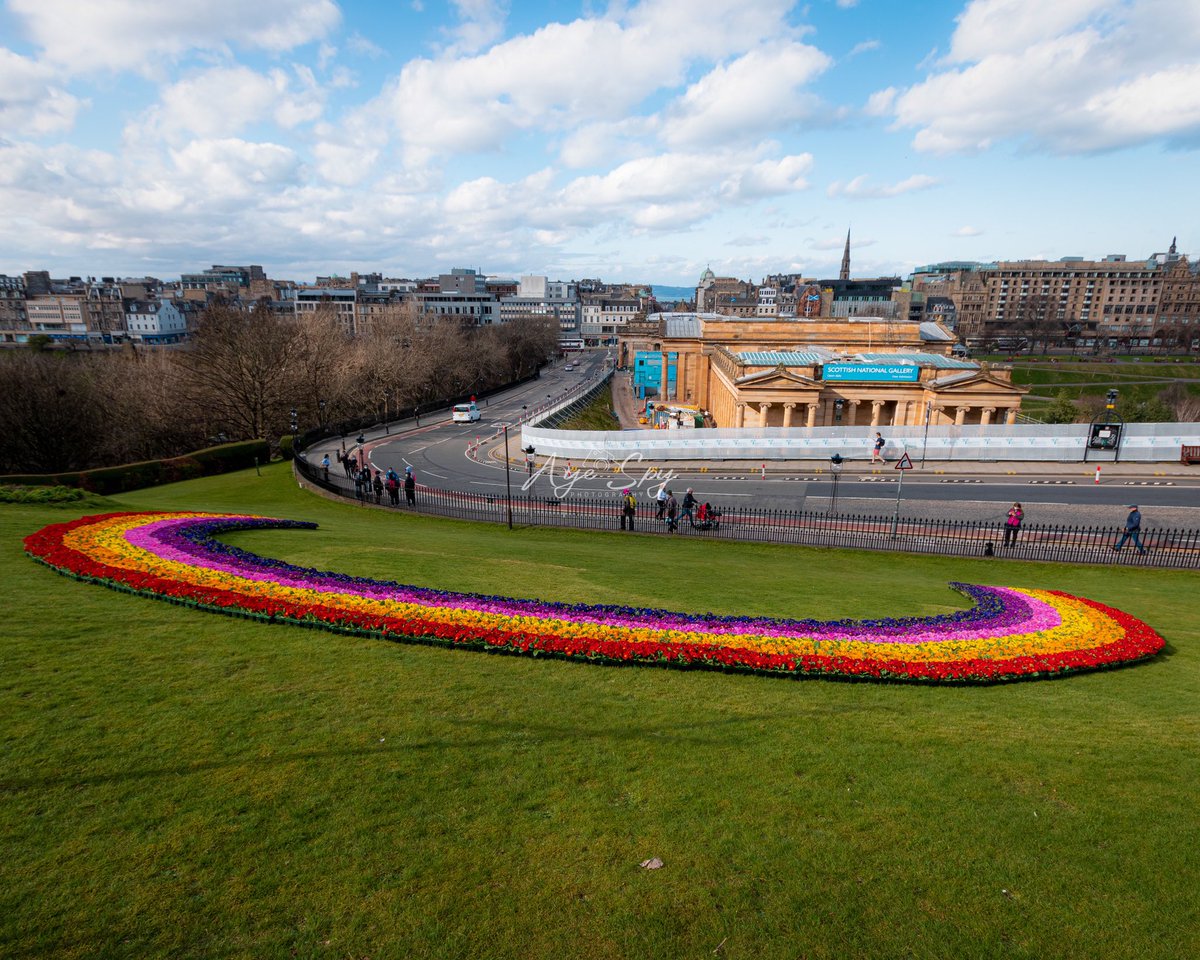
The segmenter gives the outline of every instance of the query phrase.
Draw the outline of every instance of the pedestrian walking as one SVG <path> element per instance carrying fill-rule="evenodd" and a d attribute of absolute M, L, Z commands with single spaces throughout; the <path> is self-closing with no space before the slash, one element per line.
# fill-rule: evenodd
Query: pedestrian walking
<path fill-rule="evenodd" d="M 695 523 L 694 516 L 694 511 L 697 506 L 697 501 L 694 495 L 693 488 L 688 487 L 682 501 L 682 508 L 680 520 L 686 519 L 693 527 Z"/>
<path fill-rule="evenodd" d="M 327 484 L 329 481 L 329 473 L 331 462 L 328 454 L 326 453 L 323 457 L 321 463 L 324 480 Z"/>
<path fill-rule="evenodd" d="M 407 506 L 415 506 L 415 478 L 411 466 L 405 468 L 405 474 L 403 482 L 403 487 Z"/>
<path fill-rule="evenodd" d="M 399 502 L 400 483 L 399 476 L 394 469 L 389 468 L 386 475 L 385 487 L 387 489 L 390 505 L 397 506 Z"/>
<path fill-rule="evenodd" d="M 355 469 L 352 473 L 352 477 L 354 484 L 356 498 L 360 500 L 362 499 L 362 477 L 360 472 Z"/>
<path fill-rule="evenodd" d="M 886 462 L 883 453 L 886 441 L 879 432 L 876 431 L 871 460 L 872 463 L 881 463 Z"/>
<path fill-rule="evenodd" d="M 1111 548 L 1115 552 L 1119 552 L 1128 540 L 1132 540 L 1140 555 L 1144 555 L 1148 552 L 1143 546 L 1140 540 L 1141 515 L 1137 505 L 1130 505 L 1123 533 L 1116 545 Z"/>
<path fill-rule="evenodd" d="M 659 520 L 663 519 L 665 511 L 667 498 L 668 495 L 664 485 L 660 487 L 656 496 L 656 514 L 655 519 Z"/>
<path fill-rule="evenodd" d="M 342 451 L 339 456 L 347 478 L 351 480 L 353 472 L 353 460 L 346 451 Z"/>
<path fill-rule="evenodd" d="M 369 467 L 365 466 L 359 471 L 359 475 L 361 499 L 365 501 L 369 499 L 372 491 L 372 482 L 371 471 Z"/>
<path fill-rule="evenodd" d="M 1020 503 L 1016 501 L 1009 510 L 1005 521 L 1004 532 L 1004 546 L 1014 546 L 1017 541 L 1019 532 L 1024 515 L 1022 507 Z"/>
<path fill-rule="evenodd" d="M 627 521 L 629 531 L 633 532 L 637 504 L 636 499 L 629 488 L 625 488 L 622 494 L 621 523 L 621 529 L 625 530 Z"/>
<path fill-rule="evenodd" d="M 672 491 L 668 490 L 665 506 L 665 514 L 668 532 L 676 532 L 678 527 L 677 517 L 679 508 L 678 502 L 674 496 Z"/>
<path fill-rule="evenodd" d="M 384 490 L 384 484 L 381 471 L 377 469 L 374 474 L 373 487 L 376 504 L 381 504 Z"/>

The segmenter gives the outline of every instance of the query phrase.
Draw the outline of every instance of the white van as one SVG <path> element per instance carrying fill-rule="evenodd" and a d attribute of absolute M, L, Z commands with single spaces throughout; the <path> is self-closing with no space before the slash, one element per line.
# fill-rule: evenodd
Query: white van
<path fill-rule="evenodd" d="M 479 421 L 481 417 L 480 412 L 475 402 L 455 405 L 452 409 L 452 421 L 458 423 L 467 423 Z"/>

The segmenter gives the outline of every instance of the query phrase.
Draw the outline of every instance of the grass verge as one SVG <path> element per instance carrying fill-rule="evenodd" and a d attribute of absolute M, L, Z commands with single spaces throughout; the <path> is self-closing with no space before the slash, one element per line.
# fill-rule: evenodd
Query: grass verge
<path fill-rule="evenodd" d="M 733 957 L 1177 957 L 1197 954 L 1197 859 L 1186 839 L 1193 831 L 1198 734 L 1194 574 L 899 556 L 562 531 L 504 529 L 384 513 L 320 500 L 299 491 L 283 465 L 127 494 L 110 502 L 0 506 L 0 567 L 9 628 L 0 639 L 0 839 L 0 953 L 6 956 L 347 957 L 351 956 L 534 957 L 712 956 Z M 982 688 L 927 688 L 600 667 L 430 649 L 216 617 L 69 581 L 24 558 L 19 538 L 40 526 L 86 512 L 173 508 L 249 511 L 320 522 L 318 531 L 238 534 L 238 545 L 299 563 L 447 588 L 571 600 L 818 617 L 930 614 L 960 605 L 947 580 L 1055 588 L 1101 600 L 1146 620 L 1169 640 L 1168 654 L 1134 668 L 1055 681 Z M 643 872 L 636 864 L 657 855 L 665 868 Z"/>

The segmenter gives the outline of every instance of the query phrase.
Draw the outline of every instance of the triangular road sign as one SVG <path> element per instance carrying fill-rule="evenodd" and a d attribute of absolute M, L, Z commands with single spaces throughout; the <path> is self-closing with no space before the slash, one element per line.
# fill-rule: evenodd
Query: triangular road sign
<path fill-rule="evenodd" d="M 913 464 L 907 452 L 904 452 L 901 457 L 897 462 L 894 469 L 899 470 L 909 470 L 913 469 Z"/>

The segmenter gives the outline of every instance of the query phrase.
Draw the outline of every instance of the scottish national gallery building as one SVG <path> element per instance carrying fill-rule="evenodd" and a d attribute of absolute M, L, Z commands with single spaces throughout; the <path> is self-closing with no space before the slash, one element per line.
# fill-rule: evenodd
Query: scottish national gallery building
<path fill-rule="evenodd" d="M 940 325 L 865 318 L 811 320 L 748 318 L 699 313 L 654 314 L 642 323 L 630 323 L 619 339 L 620 363 L 633 371 L 633 386 L 636 396 L 699 406 L 717 427 L 789 427 L 982 424 L 1015 422 L 1025 389 L 1011 383 L 1011 369 L 953 357 L 954 337 Z"/>

